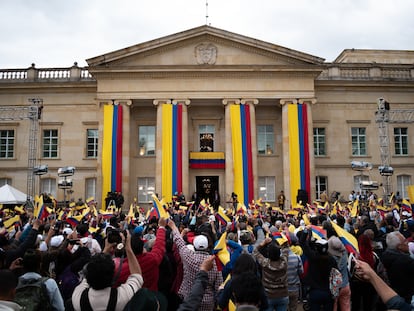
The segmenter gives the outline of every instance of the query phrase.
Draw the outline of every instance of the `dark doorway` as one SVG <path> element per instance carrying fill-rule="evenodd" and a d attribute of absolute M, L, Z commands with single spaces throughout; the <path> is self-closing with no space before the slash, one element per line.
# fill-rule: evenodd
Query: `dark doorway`
<path fill-rule="evenodd" d="M 207 200 L 211 204 L 213 204 L 215 200 L 215 192 L 219 193 L 219 177 L 217 176 L 196 176 L 196 187 L 197 197 L 200 201 L 204 198 L 207 203 Z"/>

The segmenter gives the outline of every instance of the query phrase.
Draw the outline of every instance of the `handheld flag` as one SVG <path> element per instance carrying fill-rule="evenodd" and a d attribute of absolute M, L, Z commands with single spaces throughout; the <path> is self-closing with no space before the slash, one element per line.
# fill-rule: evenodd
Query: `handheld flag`
<path fill-rule="evenodd" d="M 411 214 L 412 214 L 412 208 L 410 202 L 405 199 L 402 200 L 401 209 L 403 211 L 405 211 Z"/>
<path fill-rule="evenodd" d="M 359 200 L 357 198 L 353 203 L 351 210 L 351 215 L 349 215 L 353 218 L 357 217 L 358 213 Z"/>
<path fill-rule="evenodd" d="M 227 249 L 227 245 L 226 240 L 227 232 L 224 232 L 221 236 L 219 240 L 213 250 L 213 252 L 219 260 L 221 264 L 221 268 L 219 264 L 218 266 L 218 270 L 221 271 L 224 266 L 230 261 L 230 254 L 228 250 Z"/>
<path fill-rule="evenodd" d="M 288 240 L 284 234 L 278 231 L 274 231 L 276 232 L 272 232 L 272 237 L 277 241 L 280 246 L 281 246 L 287 242 L 288 242 Z"/>
<path fill-rule="evenodd" d="M 336 232 L 339 238 L 342 242 L 349 253 L 357 254 L 359 253 L 359 249 L 358 244 L 356 237 L 351 234 L 344 229 L 342 228 L 332 221 L 331 220 L 331 224 L 333 228 Z"/>
<path fill-rule="evenodd" d="M 169 217 L 169 215 L 155 194 L 152 194 L 154 208 L 156 213 L 157 218 L 163 218 L 168 219 Z"/>
<path fill-rule="evenodd" d="M 326 230 L 325 230 L 321 227 L 313 225 L 311 225 L 312 236 L 316 239 L 318 240 L 321 239 L 327 239 L 327 234 Z"/>
<path fill-rule="evenodd" d="M 10 232 L 14 229 L 15 225 L 20 223 L 21 219 L 20 220 L 20 215 L 16 215 L 13 217 L 8 219 L 3 222 L 4 227 L 6 228 L 8 232 Z"/>
<path fill-rule="evenodd" d="M 47 217 L 48 216 L 47 212 L 46 207 L 43 201 L 43 197 L 42 195 L 39 197 L 35 198 L 34 217 L 38 219 L 43 219 Z"/>
<path fill-rule="evenodd" d="M 231 222 L 230 218 L 226 215 L 224 210 L 223 207 L 219 206 L 218 208 L 218 212 L 216 214 L 216 219 L 224 226 L 228 225 L 226 224 L 230 222 Z"/>

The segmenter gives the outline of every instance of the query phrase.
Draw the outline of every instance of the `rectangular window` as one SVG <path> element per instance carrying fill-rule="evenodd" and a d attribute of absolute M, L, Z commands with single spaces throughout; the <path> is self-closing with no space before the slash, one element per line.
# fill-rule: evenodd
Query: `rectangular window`
<path fill-rule="evenodd" d="M 138 178 L 138 203 L 147 203 L 152 202 L 152 196 L 155 192 L 155 178 L 153 177 L 141 177 L 143 178 Z"/>
<path fill-rule="evenodd" d="M 408 191 L 407 190 L 407 186 L 411 185 L 411 176 L 407 175 L 400 175 L 398 176 L 397 177 L 397 190 L 402 198 L 409 199 Z"/>
<path fill-rule="evenodd" d="M 48 129 L 43 131 L 43 157 L 46 158 L 57 158 L 58 156 L 58 130 L 56 129 Z"/>
<path fill-rule="evenodd" d="M 87 129 L 87 152 L 86 154 L 87 158 L 97 158 L 98 154 L 98 130 L 96 129 Z"/>
<path fill-rule="evenodd" d="M 0 133 L 0 158 L 3 159 L 7 159 L 14 158 L 14 153 L 15 135 L 14 130 L 1 130 Z"/>
<path fill-rule="evenodd" d="M 154 126 L 139 126 L 139 154 L 140 156 L 144 156 L 155 155 L 155 147 L 156 127 Z"/>
<path fill-rule="evenodd" d="M 96 198 L 96 178 L 87 178 L 85 181 L 85 199 L 92 198 L 90 197 Z"/>
<path fill-rule="evenodd" d="M 215 129 L 214 125 L 199 125 L 199 138 L 200 138 L 199 142 L 200 148 L 200 152 L 214 152 L 214 141 Z"/>
<path fill-rule="evenodd" d="M 257 144 L 258 154 L 273 154 L 274 152 L 274 134 L 273 125 L 258 125 L 257 128 Z"/>
<path fill-rule="evenodd" d="M 327 189 L 327 177 L 323 176 L 316 176 L 315 186 L 316 190 L 316 198 L 319 199 L 320 199 L 321 194 L 325 191 L 328 192 Z"/>
<path fill-rule="evenodd" d="M 394 128 L 394 132 L 395 150 L 395 154 L 398 155 L 408 155 L 408 129 L 406 128 Z"/>
<path fill-rule="evenodd" d="M 276 200 L 275 187 L 275 177 L 271 176 L 265 176 L 263 177 L 259 177 L 258 179 L 259 193 L 259 197 L 263 199 L 263 201 L 268 202 L 273 202 Z"/>
<path fill-rule="evenodd" d="M 325 128 L 313 128 L 314 149 L 314 155 L 317 156 L 326 156 L 326 143 L 325 132 Z"/>
<path fill-rule="evenodd" d="M 52 178 L 42 178 L 40 184 L 40 192 L 50 194 L 56 198 L 56 179 Z"/>
<path fill-rule="evenodd" d="M 11 186 L 11 182 L 12 182 L 10 178 L 0 178 L 0 187 L 1 187 L 7 184 Z"/>
<path fill-rule="evenodd" d="M 363 156 L 367 155 L 366 144 L 366 128 L 352 128 L 351 130 L 352 144 L 352 155 L 357 156 Z"/>

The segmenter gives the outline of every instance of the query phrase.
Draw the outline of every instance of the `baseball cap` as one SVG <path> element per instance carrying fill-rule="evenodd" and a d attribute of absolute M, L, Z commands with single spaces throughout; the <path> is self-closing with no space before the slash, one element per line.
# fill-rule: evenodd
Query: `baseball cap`
<path fill-rule="evenodd" d="M 206 236 L 202 235 L 197 235 L 194 239 L 193 243 L 195 250 L 207 250 L 208 248 L 208 240 Z"/>
<path fill-rule="evenodd" d="M 56 235 L 58 236 L 54 236 L 51 238 L 50 245 L 52 247 L 59 247 L 62 243 L 64 239 L 63 235 Z"/>

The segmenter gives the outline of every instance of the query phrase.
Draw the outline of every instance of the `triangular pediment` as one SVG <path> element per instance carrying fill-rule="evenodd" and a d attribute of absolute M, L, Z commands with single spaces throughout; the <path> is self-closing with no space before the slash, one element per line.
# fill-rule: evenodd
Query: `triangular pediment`
<path fill-rule="evenodd" d="M 241 66 L 277 66 L 288 67 L 320 65 L 324 62 L 324 59 L 277 45 L 205 25 L 182 32 L 142 43 L 86 60 L 90 67 L 98 69 L 102 67 L 108 68 L 132 68 L 174 66 L 207 66 L 226 67 Z"/>

